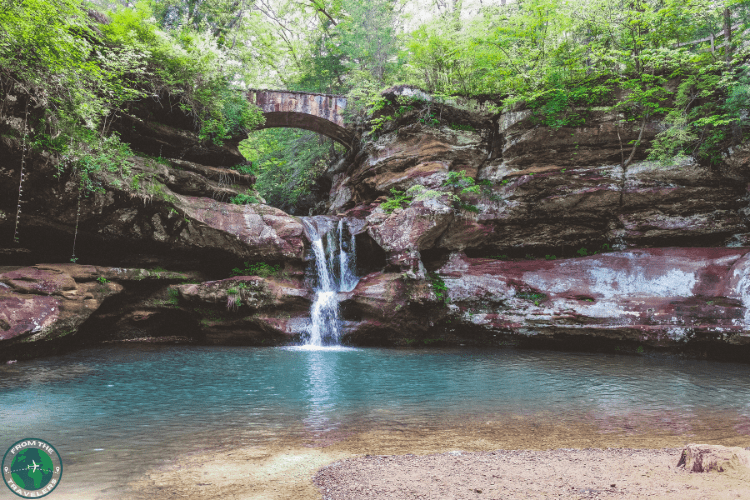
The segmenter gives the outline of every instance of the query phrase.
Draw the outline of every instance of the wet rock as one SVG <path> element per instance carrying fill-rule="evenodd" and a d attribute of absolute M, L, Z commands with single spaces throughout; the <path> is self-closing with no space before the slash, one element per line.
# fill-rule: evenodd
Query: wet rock
<path fill-rule="evenodd" d="M 344 332 L 344 341 L 363 345 L 386 345 L 403 344 L 405 339 L 428 335 L 446 313 L 436 306 L 438 302 L 428 282 L 421 280 L 415 280 L 399 273 L 372 273 L 362 278 L 352 292 L 346 293 L 341 303 L 342 315 L 347 322 Z"/>
<path fill-rule="evenodd" d="M 750 451 L 739 447 L 727 447 L 719 445 L 701 444 L 688 444 L 683 451 L 677 466 L 685 469 L 691 472 L 723 472 L 734 471 L 750 473 Z"/>
<path fill-rule="evenodd" d="M 313 293 L 303 284 L 302 275 L 272 278 L 265 278 L 254 276 L 241 276 L 215 281 L 174 286 L 180 297 L 180 307 L 200 322 L 200 337 L 204 342 L 214 344 L 272 345 L 293 343 L 306 333 L 309 325 L 309 311 Z"/>
<path fill-rule="evenodd" d="M 0 290 L 0 341 L 6 341 L 23 335 L 40 332 L 47 329 L 57 321 L 60 313 L 60 299 L 47 296 L 25 295 Z"/>
<path fill-rule="evenodd" d="M 59 269 L 32 267 L 6 272 L 0 276 L 0 282 L 4 283 L 16 292 L 21 293 L 48 295 L 63 295 L 63 292 L 77 289 L 75 281 L 72 276 Z"/>

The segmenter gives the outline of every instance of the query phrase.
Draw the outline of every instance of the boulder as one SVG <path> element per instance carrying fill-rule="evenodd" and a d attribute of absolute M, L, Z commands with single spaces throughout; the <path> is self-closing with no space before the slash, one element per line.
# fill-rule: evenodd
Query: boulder
<path fill-rule="evenodd" d="M 207 198 L 183 197 L 179 206 L 187 216 L 215 230 L 221 231 L 224 240 L 235 240 L 230 248 L 245 258 L 262 259 L 273 261 L 288 259 L 301 260 L 304 254 L 304 240 L 302 223 L 297 219 L 276 208 L 261 204 L 245 205 L 238 205 L 222 203 Z M 185 241 L 196 244 L 191 234 Z"/>
<path fill-rule="evenodd" d="M 421 202 L 415 202 L 405 209 L 397 209 L 391 214 L 386 214 L 381 211 L 374 213 L 367 217 L 368 227 L 368 233 L 379 246 L 387 253 L 390 264 L 396 268 L 411 272 L 418 276 L 424 277 L 424 269 L 421 263 L 419 251 L 433 247 L 436 241 L 444 232 L 454 217 L 454 210 L 440 199 L 429 199 Z"/>
<path fill-rule="evenodd" d="M 723 472 L 734 471 L 746 474 L 750 473 L 750 451 L 739 447 L 727 447 L 719 445 L 701 444 L 688 444 L 684 449 L 677 465 L 691 472 Z"/>
<path fill-rule="evenodd" d="M 142 300 L 150 295 L 150 290 L 167 287 L 170 282 L 186 280 L 191 275 L 163 270 L 128 269 L 70 264 L 44 264 L 28 267 L 0 268 L 0 360 L 11 358 L 26 358 L 61 351 L 89 340 L 100 342 L 107 339 L 115 322 L 105 323 L 106 328 L 94 328 L 90 334 L 82 334 L 81 330 L 97 315 L 101 315 L 102 306 L 107 299 L 115 300 L 114 304 L 117 309 L 116 299 L 130 288 L 134 288 Z"/>
<path fill-rule="evenodd" d="M 304 287 L 304 283 L 299 280 L 284 280 L 251 276 L 238 276 L 223 280 L 181 285 L 175 287 L 182 299 L 193 303 L 226 305 L 227 309 L 236 309 L 244 305 L 253 310 L 283 307 L 292 308 L 296 305 L 309 309 L 312 296 L 312 291 Z"/>
<path fill-rule="evenodd" d="M 180 285 L 173 287 L 179 292 L 181 309 L 200 322 L 200 337 L 205 343 L 220 344 L 273 345 L 293 343 L 306 333 L 309 325 L 309 313 L 313 292 L 305 286 L 301 276 L 283 273 L 276 277 L 238 276 L 222 280 Z"/>
<path fill-rule="evenodd" d="M 428 336 L 445 316 L 446 310 L 440 307 L 439 302 L 427 281 L 411 279 L 406 275 L 398 273 L 381 273 L 377 272 L 362 277 L 354 290 L 342 295 L 341 309 L 345 325 L 343 336 L 344 341 L 362 345 L 407 345 L 409 340 Z"/>

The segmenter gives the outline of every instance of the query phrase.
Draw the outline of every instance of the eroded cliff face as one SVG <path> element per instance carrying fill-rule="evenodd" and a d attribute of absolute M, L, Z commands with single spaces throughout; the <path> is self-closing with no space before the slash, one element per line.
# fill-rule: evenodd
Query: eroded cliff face
<path fill-rule="evenodd" d="M 528 110 L 496 116 L 490 129 L 481 114 L 469 121 L 475 131 L 453 130 L 458 127 L 398 123 L 363 150 L 345 169 L 340 164 L 333 174 L 330 211 L 366 220 L 365 230 L 387 253 L 386 273 L 366 276 L 344 304 L 344 310 L 358 324 L 348 332 L 353 342 L 409 345 L 424 343 L 519 343 L 537 345 L 607 346 L 611 349 L 637 350 L 639 346 L 707 349 L 711 346 L 738 346 L 750 344 L 747 286 L 750 167 L 747 145 L 728 151 L 722 165 L 712 168 L 687 161 L 663 165 L 645 160 L 650 142 L 662 126 L 657 122 L 647 124 L 633 163 L 622 169 L 621 162 L 640 132 L 635 128 L 618 126 L 618 116 L 595 111 L 585 127 L 552 129 L 537 124 Z M 438 193 L 387 214 L 380 206 L 392 188 L 404 191 L 418 184 Z M 483 184 L 478 194 L 461 195 L 462 203 L 474 205 L 473 212 L 454 201 L 459 190 L 446 184 L 449 173 L 463 171 Z"/>
<path fill-rule="evenodd" d="M 95 342 L 141 339 L 199 342 L 211 342 L 209 320 L 217 315 L 205 307 L 191 306 L 186 297 L 184 308 L 178 308 L 181 294 L 173 285 L 187 280 L 198 282 L 227 276 L 233 267 L 260 261 L 284 266 L 287 273 L 302 275 L 305 247 L 302 225 L 298 219 L 263 203 L 234 205 L 229 198 L 248 192 L 263 200 L 253 189 L 255 178 L 225 167 L 245 162 L 234 145 L 216 146 L 199 141 L 190 122 L 146 106 L 139 115 L 121 117 L 114 125 L 138 155 L 108 165 L 91 175 L 89 189 L 81 189 L 80 177 L 59 156 L 29 148 L 24 152 L 22 139 L 24 102 L 21 96 L 7 96 L 0 122 L 0 264 L 0 342 L 0 358 L 7 359 L 51 352 L 66 345 L 87 345 Z M 19 242 L 14 241 L 22 157 L 26 162 L 18 225 Z M 36 123 L 42 109 L 32 109 L 29 127 Z M 172 278 L 152 283 L 151 277 L 165 273 Z M 226 312 L 225 303 L 218 312 Z"/>
<path fill-rule="evenodd" d="M 347 217 L 358 246 L 364 275 L 353 291 L 340 293 L 344 342 L 361 345 L 537 345 L 636 351 L 642 347 L 715 351 L 750 361 L 750 202 L 750 145 L 730 149 L 719 168 L 689 163 L 663 165 L 644 161 L 649 142 L 661 124 L 648 124 L 632 165 L 621 169 L 622 147 L 638 137 L 638 130 L 618 126 L 616 116 L 596 111 L 585 127 L 552 129 L 538 125 L 526 110 L 496 116 L 443 107 L 439 126 L 426 126 L 409 113 L 386 125 L 381 136 L 330 169 L 329 218 Z M 0 359 L 14 359 L 97 342 L 140 341 L 267 345 L 298 343 L 306 334 L 313 295 L 304 271 L 311 257 L 301 221 L 265 204 L 233 205 L 227 199 L 252 187 L 254 179 L 224 167 L 243 161 L 231 145 L 219 151 L 201 144 L 191 132 L 155 115 L 124 120 L 123 137 L 161 160 L 139 157 L 128 158 L 131 182 L 122 182 L 116 172 L 103 172 L 94 179 L 100 190 L 79 199 L 78 180 L 63 171 L 58 177 L 55 157 L 30 152 L 20 222 L 21 245 L 12 243 L 21 149 L 19 140 L 3 136 L 0 146 L 0 259 L 10 267 L 0 268 Z M 389 213 L 381 207 L 392 189 L 403 191 L 420 185 L 431 193 Z M 277 272 L 227 278 L 230 269 L 244 261 L 278 264 Z M 447 180 L 461 171 L 480 182 L 478 192 L 463 194 Z M 79 264 L 33 264 L 70 261 L 74 237 Z"/>
<path fill-rule="evenodd" d="M 477 256 L 504 255 L 571 256 L 584 247 L 593 252 L 605 244 L 619 249 L 664 246 L 722 246 L 748 239 L 748 184 L 750 167 L 745 147 L 733 152 L 719 169 L 685 162 L 668 165 L 644 161 L 650 140 L 659 129 L 659 123 L 649 123 L 644 133 L 644 143 L 636 150 L 636 161 L 622 171 L 620 139 L 626 156 L 631 152 L 627 144 L 637 138 L 638 132 L 629 128 L 618 130 L 614 116 L 598 113 L 587 127 L 553 129 L 536 125 L 527 111 L 501 115 L 496 130 L 456 131 L 446 127 L 405 126 L 368 145 L 347 171 L 335 174 L 330 211 L 360 217 L 367 213 L 371 235 L 388 246 L 387 251 L 430 250 L 444 254 L 461 251 Z M 443 185 L 449 172 L 463 171 L 480 181 L 488 181 L 479 194 L 465 199 L 479 211 L 439 209 L 440 198 L 427 210 L 420 202 L 388 215 L 377 207 L 392 187 L 401 190 L 420 184 L 432 190 L 452 191 Z M 402 242 L 395 242 L 393 234 L 415 224 L 426 224 L 428 236 L 421 227 L 417 239 L 398 235 Z"/>
<path fill-rule="evenodd" d="M 40 262 L 66 262 L 73 257 L 100 265 L 165 267 L 223 272 L 244 260 L 266 259 L 271 261 L 294 260 L 301 262 L 303 254 L 302 227 L 299 221 L 281 211 L 260 203 L 242 206 L 229 203 L 230 198 L 253 188 L 255 178 L 223 167 L 227 164 L 241 164 L 244 160 L 232 145 L 221 148 L 201 143 L 194 133 L 159 123 L 143 125 L 143 135 L 137 135 L 138 128 L 128 129 L 132 149 L 145 156 L 134 156 L 106 166 L 91 176 L 91 189 L 81 190 L 79 176 L 58 157 L 31 149 L 25 155 L 26 171 L 20 205 L 21 215 L 18 222 L 19 244 L 13 243 L 23 141 L 8 135 L 0 138 L 0 251 L 5 264 L 34 264 Z M 160 143 L 171 144 L 171 156 L 147 157 Z M 21 123 L 12 117 L 3 120 L 4 130 L 20 134 Z M 19 98 L 4 109 L 24 110 Z"/>

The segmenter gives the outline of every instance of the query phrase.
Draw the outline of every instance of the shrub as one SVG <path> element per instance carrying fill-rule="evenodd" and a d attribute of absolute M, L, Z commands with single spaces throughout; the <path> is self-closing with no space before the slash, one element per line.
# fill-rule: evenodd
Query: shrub
<path fill-rule="evenodd" d="M 270 265 L 264 262 L 259 262 L 252 264 L 249 262 L 244 262 L 244 268 L 239 268 L 237 267 L 232 269 L 230 276 L 256 276 L 264 278 L 278 274 L 280 271 L 280 265 Z"/>
<path fill-rule="evenodd" d="M 427 273 L 427 278 L 437 299 L 447 306 L 450 300 L 448 294 L 448 290 L 447 286 L 445 282 L 438 273 L 434 272 Z"/>
<path fill-rule="evenodd" d="M 387 213 L 392 213 L 394 210 L 403 208 L 409 205 L 414 197 L 408 195 L 403 191 L 397 190 L 393 188 L 389 190 L 393 196 L 379 206 Z"/>
<path fill-rule="evenodd" d="M 256 197 L 251 194 L 243 193 L 242 193 L 230 198 L 230 203 L 238 205 L 252 204 L 259 203 L 259 201 Z"/>

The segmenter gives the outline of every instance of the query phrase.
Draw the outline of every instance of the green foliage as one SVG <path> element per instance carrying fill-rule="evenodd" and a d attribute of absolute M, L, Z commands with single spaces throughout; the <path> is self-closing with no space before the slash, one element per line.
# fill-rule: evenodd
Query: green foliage
<path fill-rule="evenodd" d="M 527 292 L 519 292 L 515 294 L 515 297 L 526 300 L 532 301 L 537 306 L 548 298 L 545 294 L 541 293 Z"/>
<path fill-rule="evenodd" d="M 385 202 L 381 203 L 380 207 L 387 213 L 392 213 L 394 210 L 404 208 L 412 202 L 413 198 L 412 196 L 408 195 L 403 191 L 400 191 L 392 188 L 390 189 L 391 195 Z"/>
<path fill-rule="evenodd" d="M 143 179 L 146 175 L 142 173 L 141 174 L 137 174 L 132 177 L 130 184 L 131 190 L 136 191 L 140 190 L 140 184 Z"/>
<path fill-rule="evenodd" d="M 461 170 L 460 172 L 452 171 L 449 172 L 445 181 L 443 182 L 443 186 L 450 187 L 456 189 L 460 189 L 462 193 L 478 193 L 478 189 L 475 189 L 475 180 L 466 174 L 465 170 Z"/>
<path fill-rule="evenodd" d="M 247 139 L 240 143 L 240 150 L 253 167 L 241 167 L 241 171 L 256 175 L 255 187 L 268 204 L 292 213 L 311 193 L 317 179 L 322 175 L 330 161 L 343 153 L 343 147 L 312 132 L 290 129 L 274 128 L 257 131 L 250 134 Z"/>
<path fill-rule="evenodd" d="M 78 128 L 69 137 L 69 144 L 61 146 L 58 150 L 60 161 L 57 165 L 58 177 L 67 169 L 71 169 L 78 179 L 80 187 L 85 194 L 103 190 L 102 179 L 96 174 L 103 173 L 111 173 L 124 178 L 130 175 L 131 166 L 130 159 L 132 152 L 129 146 L 120 141 L 118 134 L 102 137 L 84 128 Z"/>
<path fill-rule="evenodd" d="M 669 127 L 660 132 L 649 151 L 650 159 L 670 163 L 677 162 L 686 157 L 693 156 L 703 164 L 716 165 L 721 161 L 721 145 L 731 137 L 736 144 L 743 140 L 747 134 L 747 123 L 746 110 L 750 104 L 750 73 L 746 70 L 736 75 L 722 75 L 723 64 L 714 64 L 700 70 L 696 74 L 688 75 L 681 81 L 674 98 L 674 106 L 664 118 Z"/>
<path fill-rule="evenodd" d="M 409 199 L 409 203 L 420 201 L 424 201 L 432 199 L 438 199 L 449 195 L 450 194 L 443 191 L 431 190 L 422 185 L 416 185 L 409 188 L 406 192 L 405 198 Z"/>
<path fill-rule="evenodd" d="M 392 188 L 390 189 L 391 195 L 385 202 L 381 203 L 380 207 L 387 213 L 392 213 L 394 210 L 404 208 L 414 202 L 423 201 L 434 199 L 446 198 L 455 208 L 477 213 L 480 210 L 475 205 L 465 202 L 461 196 L 480 194 L 480 188 L 487 186 L 484 184 L 481 186 L 476 184 L 474 179 L 467 176 L 465 171 L 458 172 L 453 171 L 448 173 L 448 176 L 441 186 L 450 188 L 454 191 L 458 191 L 458 194 L 448 191 L 431 190 L 422 185 L 416 185 L 411 187 L 405 192 Z"/>
<path fill-rule="evenodd" d="M 101 284 L 105 284 L 109 282 L 109 281 L 106 277 L 100 276 L 96 278 L 96 281 Z"/>
<path fill-rule="evenodd" d="M 107 12 L 111 23 L 94 23 L 83 0 L 0 0 L 0 94 L 31 95 L 33 108 L 47 110 L 29 138 L 31 147 L 67 157 L 65 167 L 77 170 L 86 193 L 102 189 L 101 171 L 113 182 L 131 182 L 126 165 L 110 172 L 123 156 L 109 154 L 121 146 L 107 140 L 113 120 L 146 97 L 189 114 L 201 139 L 214 144 L 241 137 L 262 123 L 262 114 L 241 95 L 244 88 L 281 88 L 347 94 L 346 120 L 359 126 L 371 117 L 374 134 L 387 122 L 409 114 L 426 126 L 440 126 L 439 105 L 404 101 L 389 103 L 379 92 L 396 83 L 412 84 L 432 93 L 436 100 L 458 96 L 488 98 L 487 111 L 501 101 L 506 111 L 531 110 L 533 120 L 553 128 L 579 126 L 597 110 L 620 114 L 620 131 L 629 123 L 637 131 L 650 121 L 664 118 L 666 125 L 650 148 L 651 158 L 664 162 L 691 156 L 706 165 L 718 165 L 729 146 L 747 141 L 750 76 L 745 64 L 750 53 L 743 36 L 750 23 L 750 1 L 732 0 L 719 4 L 705 0 L 579 0 L 519 0 L 512 2 L 486 2 L 476 10 L 461 2 L 419 2 L 420 16 L 404 24 L 405 0 L 283 0 L 259 3 L 248 0 L 142 0 L 135 3 L 101 1 L 96 4 L 120 6 Z M 342 149 L 308 132 L 264 130 L 243 143 L 242 151 L 253 164 L 237 169 L 257 175 L 259 192 L 273 205 L 288 210 L 311 201 L 314 184 L 330 160 L 339 157 Z M 724 9 L 728 9 L 730 25 L 738 25 L 728 45 L 723 38 Z M 472 211 L 473 205 L 459 200 L 454 206 Z M 715 44 L 694 41 L 718 34 Z M 470 130 L 470 126 L 451 123 L 453 130 Z M 635 141 L 621 146 L 630 150 L 641 146 Z"/>
<path fill-rule="evenodd" d="M 479 213 L 479 208 L 472 204 L 466 202 L 461 196 L 474 195 L 479 195 L 483 186 L 487 187 L 487 184 L 477 185 L 474 179 L 468 176 L 464 170 L 459 172 L 453 171 L 449 172 L 447 177 L 442 186 L 451 188 L 459 193 L 453 195 L 453 202 L 461 209 L 476 213 Z"/>
<path fill-rule="evenodd" d="M 562 127 L 573 127 L 583 125 L 590 114 L 592 107 L 609 104 L 613 97 L 612 80 L 600 84 L 596 78 L 592 78 L 577 82 L 565 81 L 563 76 L 559 73 L 553 73 L 548 76 L 548 80 L 541 89 L 524 97 L 527 107 L 532 110 L 537 121 L 554 129 L 558 129 Z"/>
<path fill-rule="evenodd" d="M 466 124 L 461 124 L 451 123 L 449 125 L 451 129 L 459 131 L 467 131 L 472 132 L 476 130 L 473 126 Z"/>
<path fill-rule="evenodd" d="M 178 30 L 165 30 L 154 18 L 150 2 L 144 1 L 108 12 L 110 23 L 100 14 L 88 10 L 90 6 L 81 0 L 0 0 L 0 93 L 27 96 L 36 108 L 45 110 L 41 120 L 32 127 L 33 135 L 28 138 L 31 148 L 51 152 L 59 157 L 60 171 L 70 169 L 80 181 L 83 192 L 101 191 L 106 182 L 117 184 L 128 178 L 130 165 L 126 160 L 133 152 L 109 131 L 118 114 L 128 112 L 133 103 L 147 96 L 164 101 L 170 106 L 176 105 L 193 118 L 201 139 L 218 144 L 231 137 L 240 137 L 263 122 L 261 111 L 248 103 L 241 92 L 244 75 L 239 72 L 238 51 L 228 50 L 217 37 L 223 29 L 208 30 L 201 24 L 183 26 Z M 235 27 L 238 20 L 229 3 L 222 0 L 201 1 L 200 10 L 208 13 L 200 19 L 232 19 Z M 108 176 L 106 181 L 99 173 L 114 173 L 119 179 Z M 141 179 L 135 179 L 136 189 Z"/>
<path fill-rule="evenodd" d="M 194 117 L 198 126 L 200 139 L 219 144 L 232 137 L 240 137 L 263 123 L 262 112 L 246 100 L 234 83 L 239 75 L 231 69 L 237 64 L 213 34 L 202 29 L 184 26 L 174 31 L 164 31 L 154 20 L 152 10 L 148 4 L 141 2 L 134 8 L 121 9 L 111 14 L 113 22 L 100 28 L 107 38 L 107 42 L 123 49 L 135 48 L 148 68 L 138 83 L 154 95 L 167 94 L 171 101 L 177 101 L 181 109 Z M 156 4 L 157 10 L 161 8 L 164 13 L 163 7 Z"/>
<path fill-rule="evenodd" d="M 435 113 L 431 112 L 426 114 L 419 119 L 419 122 L 430 127 L 435 127 L 439 126 L 440 122 Z"/>
<path fill-rule="evenodd" d="M 166 186 L 156 181 L 152 178 L 146 190 L 146 192 L 158 198 L 166 201 L 172 203 L 176 203 L 178 198 L 166 192 Z"/>
<path fill-rule="evenodd" d="M 251 264 L 248 262 L 244 262 L 245 268 L 233 268 L 231 272 L 230 276 L 256 276 L 264 278 L 276 275 L 280 272 L 280 265 L 270 265 L 264 262 L 259 262 Z"/>
<path fill-rule="evenodd" d="M 370 119 L 371 133 L 375 138 L 384 127 L 387 122 L 392 121 L 416 110 L 418 116 L 417 121 L 428 126 L 438 126 L 440 122 L 432 111 L 432 106 L 430 102 L 415 96 L 398 96 L 395 106 L 389 100 L 378 94 L 379 95 L 373 96 L 368 108 L 374 116 Z M 390 109 L 395 109 L 392 114 L 380 114 L 377 112 L 387 107 Z"/>
<path fill-rule="evenodd" d="M 434 272 L 427 273 L 427 278 L 436 297 L 438 301 L 442 302 L 446 307 L 450 300 L 448 294 L 448 290 L 447 286 L 442 278 L 438 273 Z"/>
<path fill-rule="evenodd" d="M 576 252 L 579 256 L 584 257 L 588 255 L 588 252 L 586 248 L 581 248 Z"/>
<path fill-rule="evenodd" d="M 239 193 L 239 194 L 230 198 L 230 203 L 239 205 L 252 204 L 259 203 L 259 201 L 256 197 L 251 194 L 243 193 Z"/>

